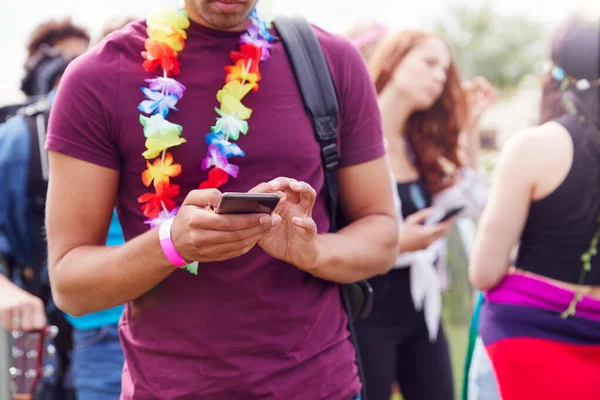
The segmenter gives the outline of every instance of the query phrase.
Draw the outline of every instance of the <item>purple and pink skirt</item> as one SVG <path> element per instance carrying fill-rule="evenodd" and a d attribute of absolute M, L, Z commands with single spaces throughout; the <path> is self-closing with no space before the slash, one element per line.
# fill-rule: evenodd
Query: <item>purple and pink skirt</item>
<path fill-rule="evenodd" d="M 493 365 L 500 392 L 503 400 L 600 400 L 600 301 L 586 296 L 577 305 L 575 316 L 564 319 L 560 315 L 569 307 L 575 292 L 560 288 L 540 280 L 522 275 L 508 275 L 497 287 L 486 293 L 486 299 L 481 308 L 479 323 L 479 332 Z"/>

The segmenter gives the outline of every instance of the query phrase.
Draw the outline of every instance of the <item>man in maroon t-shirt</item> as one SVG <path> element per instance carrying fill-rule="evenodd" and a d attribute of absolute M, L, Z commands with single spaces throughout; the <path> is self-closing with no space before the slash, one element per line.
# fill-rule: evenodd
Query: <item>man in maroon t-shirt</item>
<path fill-rule="evenodd" d="M 51 116 L 47 145 L 50 152 L 51 172 L 47 213 L 50 276 L 56 302 L 62 310 L 76 316 L 127 303 L 119 328 L 125 355 L 122 399 L 318 399 L 349 400 L 359 393 L 360 383 L 338 284 L 356 281 L 388 271 L 396 257 L 397 227 L 375 92 L 359 52 L 344 39 L 315 28 L 332 73 L 340 106 L 340 200 L 350 224 L 337 234 L 329 234 L 320 151 L 282 43 L 275 36 L 270 58 L 260 64 L 260 89 L 245 96 L 244 105 L 252 109 L 249 133 L 236 141 L 247 155 L 234 159 L 240 170 L 237 180 L 232 178 L 220 190 L 231 192 L 282 192 L 286 196 L 273 215 L 217 215 L 204 209 L 218 204 L 222 193 L 215 189 L 196 190 L 208 173 L 200 167 L 208 148 L 204 137 L 215 120 L 216 93 L 224 86 L 224 66 L 231 64 L 228 53 L 239 48 L 239 37 L 257 0 L 189 0 L 185 7 L 191 19 L 184 50 L 177 55 L 181 65 L 177 80 L 188 88 L 167 120 L 182 126 L 186 143 L 168 150 L 184 172 L 171 180 L 181 188 L 174 200 L 181 207 L 172 224 L 171 235 L 175 249 L 187 261 L 199 261 L 197 276 L 170 264 L 161 247 L 158 229 L 149 229 L 137 199 L 149 191 L 140 178 L 146 168 L 144 135 L 137 108 L 143 97 L 144 80 L 156 76 L 142 68 L 146 21 L 133 22 L 72 63 L 62 80 Z M 108 248 L 103 246 L 115 202 L 127 242 L 124 246 Z"/>

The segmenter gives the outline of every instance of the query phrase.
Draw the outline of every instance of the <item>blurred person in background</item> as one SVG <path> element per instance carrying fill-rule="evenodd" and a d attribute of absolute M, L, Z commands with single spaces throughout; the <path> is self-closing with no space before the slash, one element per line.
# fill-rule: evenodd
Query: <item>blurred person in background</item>
<path fill-rule="evenodd" d="M 446 254 L 444 237 L 452 226 L 452 220 L 439 223 L 424 224 L 428 218 L 457 206 L 463 207 L 460 216 L 477 216 L 485 203 L 486 191 L 482 173 L 478 171 L 477 163 L 479 140 L 477 125 L 481 114 L 495 100 L 496 92 L 485 79 L 479 77 L 469 82 L 461 82 L 448 45 L 440 36 L 422 32 L 409 31 L 389 36 L 382 41 L 370 58 L 368 64 L 378 95 L 390 165 L 395 177 L 401 224 L 396 267 L 389 273 L 369 280 L 375 292 L 373 312 L 367 319 L 356 325 L 365 370 L 369 400 L 388 400 L 393 382 L 397 381 L 405 399 L 452 399 L 454 395 L 449 349 L 441 324 L 441 291 L 445 285 L 444 266 Z"/>
<path fill-rule="evenodd" d="M 368 62 L 377 46 L 383 38 L 387 35 L 388 31 L 387 27 L 380 23 L 373 21 L 366 21 L 355 24 L 345 33 L 345 35 L 360 51 L 366 62 Z"/>
<path fill-rule="evenodd" d="M 23 85 L 24 92 L 37 101 L 21 109 L 0 128 L 0 182 L 13 189 L 0 195 L 0 236 L 5 238 L 5 257 L 15 261 L 10 263 L 10 271 L 15 283 L 5 280 L 1 282 L 0 292 L 9 294 L 0 301 L 0 308 L 5 328 L 12 330 L 26 330 L 39 329 L 47 324 L 43 302 L 48 304 L 49 323 L 58 325 L 60 330 L 56 342 L 59 353 L 57 379 L 63 381 L 69 393 L 43 386 L 40 391 L 47 397 L 53 392 L 58 400 L 72 396 L 87 400 L 119 398 L 123 357 L 117 326 L 124 306 L 120 306 L 76 318 L 58 311 L 52 302 L 46 267 L 46 247 L 42 236 L 47 177 L 43 175 L 47 167 L 47 156 L 40 154 L 39 147 L 44 140 L 48 114 L 55 96 L 55 89 L 68 62 L 85 51 L 89 38 L 86 31 L 67 19 L 62 22 L 50 21 L 39 26 L 33 33 L 28 45 L 29 60 L 26 64 L 28 69 Z M 117 214 L 114 210 L 106 242 L 108 246 L 121 245 L 124 241 Z"/>
<path fill-rule="evenodd" d="M 86 51 L 90 43 L 90 36 L 85 28 L 73 24 L 69 17 L 61 21 L 51 20 L 39 25 L 32 33 L 27 44 L 28 57 L 24 65 L 25 75 L 22 81 L 21 89 L 28 98 L 47 94 L 56 87 L 61 76 L 69 62 Z"/>
<path fill-rule="evenodd" d="M 57 85 L 61 75 L 70 61 L 85 51 L 89 45 L 90 39 L 89 33 L 83 28 L 73 24 L 70 17 L 60 21 L 50 20 L 38 25 L 31 34 L 26 44 L 27 56 L 24 66 L 24 76 L 21 82 L 21 90 L 26 97 L 25 102 L 17 102 L 0 108 L 0 123 L 15 115 L 17 111 L 25 106 L 41 100 Z"/>
<path fill-rule="evenodd" d="M 25 72 L 21 87 L 28 100 L 4 108 L 0 111 L 2 119 L 8 118 L 6 122 L 0 125 L 0 185 L 5 189 L 0 192 L 0 238 L 2 257 L 5 261 L 5 276 L 0 274 L 0 312 L 3 327 L 10 330 L 40 330 L 48 323 L 59 326 L 59 335 L 51 342 L 57 350 L 56 357 L 48 358 L 55 374 L 44 378 L 39 386 L 41 399 L 69 399 L 74 397 L 70 374 L 71 328 L 64 316 L 53 304 L 47 272 L 45 267 L 46 255 L 43 234 L 43 213 L 47 180 L 47 158 L 39 151 L 44 142 L 47 118 L 53 97 L 52 90 L 57 86 L 61 76 L 70 61 L 84 52 L 89 44 L 90 37 L 85 29 L 74 24 L 68 18 L 62 21 L 51 20 L 38 25 L 29 38 L 27 45 L 28 56 L 24 66 Z"/>
<path fill-rule="evenodd" d="M 600 17 L 597 12 L 586 10 L 568 17 L 555 31 L 551 43 L 551 68 L 544 77 L 541 110 L 542 125 L 514 134 L 504 148 L 495 170 L 488 204 L 482 217 L 469 270 L 472 283 L 476 288 L 486 291 L 479 318 L 479 331 L 493 365 L 503 400 L 540 399 L 567 399 L 590 400 L 600 398 L 600 384 L 597 379 L 600 373 L 600 259 L 597 255 L 600 231 Z M 514 245 L 518 245 L 516 261 L 511 263 L 510 255 Z"/>

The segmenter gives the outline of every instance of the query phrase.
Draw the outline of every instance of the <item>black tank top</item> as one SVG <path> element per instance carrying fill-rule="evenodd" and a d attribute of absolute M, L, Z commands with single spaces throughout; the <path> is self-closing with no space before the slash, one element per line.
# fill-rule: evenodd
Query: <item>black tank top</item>
<path fill-rule="evenodd" d="M 432 197 L 425 183 L 422 179 L 416 181 L 397 184 L 398 192 L 401 202 L 401 210 L 403 218 L 405 219 L 409 216 L 420 210 L 432 206 Z"/>
<path fill-rule="evenodd" d="M 516 263 L 517 267 L 549 278 L 571 283 L 578 283 L 582 269 L 581 257 L 590 247 L 590 243 L 598 228 L 598 219 L 600 215 L 600 147 L 597 137 L 574 116 L 566 114 L 555 120 L 567 129 L 572 139 L 574 147 L 573 162 L 570 170 L 564 181 L 548 196 L 531 204 L 528 217 L 522 236 Z M 600 285 L 600 254 L 591 258 L 592 269 L 586 274 L 584 285 Z"/>
<path fill-rule="evenodd" d="M 404 219 L 422 209 L 431 207 L 432 203 L 432 196 L 423 178 L 421 177 L 414 181 L 405 182 L 401 183 L 397 183 L 398 192 L 401 202 L 401 212 Z M 414 165 L 416 164 L 416 156 L 408 140 L 406 140 L 405 143 L 407 153 L 410 162 Z"/>

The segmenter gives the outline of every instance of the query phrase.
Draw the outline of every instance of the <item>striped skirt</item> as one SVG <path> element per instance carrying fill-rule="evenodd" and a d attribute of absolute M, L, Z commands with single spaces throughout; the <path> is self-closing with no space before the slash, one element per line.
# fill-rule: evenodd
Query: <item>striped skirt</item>
<path fill-rule="evenodd" d="M 574 296 L 573 292 L 530 277 L 519 275 L 508 275 L 497 287 L 486 293 L 486 299 L 481 308 L 479 320 L 479 332 L 493 365 L 503 400 L 600 400 L 600 301 L 585 296 L 578 304 L 575 315 L 565 319 L 560 314 L 567 309 Z"/>

